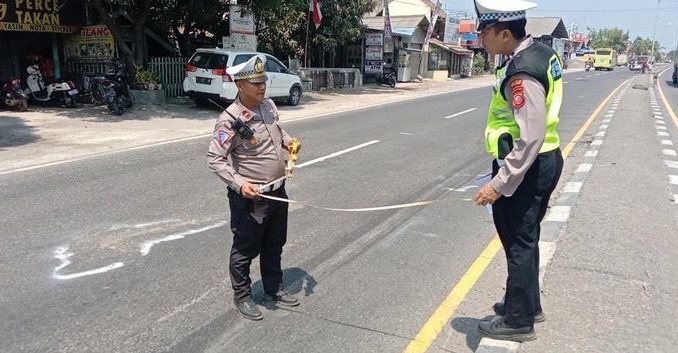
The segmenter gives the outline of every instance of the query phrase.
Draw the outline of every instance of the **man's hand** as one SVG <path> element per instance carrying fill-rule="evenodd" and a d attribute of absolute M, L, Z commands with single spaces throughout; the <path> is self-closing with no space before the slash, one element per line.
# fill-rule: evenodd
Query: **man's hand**
<path fill-rule="evenodd" d="M 478 192 L 473 199 L 478 205 L 482 205 L 484 206 L 488 204 L 492 204 L 502 195 L 493 189 L 489 184 L 485 184 Z"/>
<path fill-rule="evenodd" d="M 251 183 L 247 182 L 246 182 L 242 185 L 241 190 L 241 194 L 244 198 L 248 199 L 252 199 L 256 197 L 259 193 L 258 187 Z"/>

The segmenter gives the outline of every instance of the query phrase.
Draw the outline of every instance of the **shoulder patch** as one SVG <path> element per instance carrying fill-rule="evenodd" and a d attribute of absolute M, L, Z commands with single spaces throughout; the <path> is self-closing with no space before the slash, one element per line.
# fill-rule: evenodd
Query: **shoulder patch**
<path fill-rule="evenodd" d="M 562 76 L 562 69 L 559 62 L 557 58 L 553 58 L 551 62 L 551 74 L 554 80 L 559 80 Z"/>
<path fill-rule="evenodd" d="M 524 106 L 525 102 L 524 90 L 523 83 L 523 79 L 515 79 L 510 83 L 510 87 L 512 96 L 512 104 L 514 108 L 518 109 Z"/>
<path fill-rule="evenodd" d="M 226 143 L 231 139 L 233 135 L 232 131 L 220 129 L 217 134 L 218 140 L 221 146 L 222 146 Z"/>

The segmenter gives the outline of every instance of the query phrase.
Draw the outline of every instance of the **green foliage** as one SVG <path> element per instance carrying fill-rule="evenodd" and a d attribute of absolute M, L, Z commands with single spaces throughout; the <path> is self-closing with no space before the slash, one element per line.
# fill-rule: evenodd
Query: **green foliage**
<path fill-rule="evenodd" d="M 637 55 L 651 55 L 652 53 L 653 41 L 650 39 L 645 39 L 638 37 L 633 41 L 632 48 L 632 52 Z M 659 42 L 655 41 L 654 43 L 654 47 L 655 61 L 658 61 L 660 57 L 659 52 L 661 48 Z"/>
<path fill-rule="evenodd" d="M 591 43 L 590 46 L 597 48 L 611 48 L 615 50 L 619 53 L 623 53 L 626 52 L 627 46 L 629 39 L 629 31 L 624 32 L 622 29 L 614 28 L 607 28 L 595 31 L 590 34 Z"/>
<path fill-rule="evenodd" d="M 137 66 L 136 71 L 135 80 L 138 87 L 149 90 L 153 90 L 157 89 L 157 85 L 159 84 L 159 77 L 157 73 L 147 70 L 142 69 L 144 68 Z"/>

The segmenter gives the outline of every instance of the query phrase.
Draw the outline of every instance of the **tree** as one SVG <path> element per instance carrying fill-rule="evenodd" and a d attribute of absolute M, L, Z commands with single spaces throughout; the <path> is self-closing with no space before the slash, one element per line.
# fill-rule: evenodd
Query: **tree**
<path fill-rule="evenodd" d="M 160 33 L 164 33 L 169 40 L 176 42 L 182 55 L 186 57 L 190 56 L 196 49 L 196 43 L 210 34 L 220 40 L 223 36 L 228 35 L 228 22 L 223 14 L 228 14 L 228 4 L 220 0 L 167 0 L 160 4 L 161 6 L 151 8 L 151 17 L 154 26 Z"/>
<path fill-rule="evenodd" d="M 361 22 L 362 16 L 366 13 L 372 11 L 375 3 L 370 0 L 335 0 L 321 2 L 321 10 L 323 15 L 322 24 L 316 31 L 314 25 L 311 29 L 315 35 L 311 42 L 321 49 L 321 65 L 326 66 L 324 61 L 326 52 L 330 54 L 330 61 L 329 65 L 333 67 L 337 48 L 361 39 L 364 35 L 366 28 Z"/>
<path fill-rule="evenodd" d="M 632 50 L 634 54 L 639 55 L 652 55 L 653 41 L 650 39 L 644 39 L 638 36 L 633 42 L 632 46 Z M 660 56 L 659 52 L 661 48 L 659 42 L 654 41 L 654 47 L 655 61 L 659 60 Z"/>
<path fill-rule="evenodd" d="M 145 31 L 152 0 L 92 0 L 92 4 L 104 23 L 112 33 L 119 53 L 122 57 L 126 65 L 129 82 L 134 82 L 136 73 L 136 67 L 144 65 L 147 61 L 146 38 Z M 124 25 L 120 25 L 126 21 L 129 22 L 132 28 L 132 49 L 127 45 L 124 35 Z"/>
<path fill-rule="evenodd" d="M 607 28 L 594 31 L 589 35 L 590 41 L 589 45 L 595 48 L 611 48 L 620 53 L 625 53 L 626 51 L 629 40 L 629 32 L 616 28 L 609 29 Z"/>
<path fill-rule="evenodd" d="M 322 25 L 317 29 L 309 20 L 309 0 L 239 0 L 239 4 L 250 9 L 254 13 L 259 39 L 259 47 L 264 51 L 269 51 L 279 57 L 291 56 L 296 57 L 307 55 L 305 47 L 308 41 L 309 47 L 309 52 L 314 53 L 316 48 L 320 50 L 321 65 L 324 65 L 324 53 L 335 53 L 337 48 L 362 38 L 366 28 L 361 23 L 362 16 L 373 9 L 375 2 L 371 0 L 320 0 L 320 5 L 322 13 Z"/>

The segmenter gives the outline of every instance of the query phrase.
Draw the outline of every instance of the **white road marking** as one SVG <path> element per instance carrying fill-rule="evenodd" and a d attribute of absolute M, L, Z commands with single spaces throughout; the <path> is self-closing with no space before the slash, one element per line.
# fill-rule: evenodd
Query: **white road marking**
<path fill-rule="evenodd" d="M 581 188 L 583 184 L 582 182 L 569 182 L 565 185 L 564 190 L 564 192 L 571 193 L 576 193 L 580 192 Z"/>
<path fill-rule="evenodd" d="M 398 134 L 403 135 L 410 136 L 413 134 L 409 133 L 401 132 Z"/>
<path fill-rule="evenodd" d="M 601 140 L 595 140 L 591 142 L 591 145 L 595 146 L 599 146 L 602 145 L 603 141 Z"/>
<path fill-rule="evenodd" d="M 606 132 L 604 131 L 600 131 L 594 136 L 599 137 L 604 137 L 606 134 Z"/>
<path fill-rule="evenodd" d="M 674 150 L 670 149 L 663 149 L 662 151 L 664 155 L 672 156 L 676 156 L 677 154 L 678 153 Z"/>
<path fill-rule="evenodd" d="M 678 162 L 674 161 L 664 160 L 665 163 L 668 168 L 678 168 Z"/>
<path fill-rule="evenodd" d="M 478 108 L 472 108 L 467 110 L 448 116 L 444 117 L 444 119 L 448 119 L 462 115 L 476 110 Z"/>
<path fill-rule="evenodd" d="M 661 143 L 663 145 L 672 146 L 673 144 L 674 143 L 670 140 L 662 140 Z"/>
<path fill-rule="evenodd" d="M 91 275 L 103 273 L 124 266 L 124 263 L 120 262 L 115 263 L 107 266 L 92 270 L 76 273 L 65 275 L 59 274 L 59 271 L 71 264 L 70 257 L 74 255 L 73 253 L 68 251 L 68 247 L 58 247 L 54 252 L 54 257 L 62 262 L 61 264 L 53 270 L 52 277 L 56 279 L 63 280 L 67 280 Z"/>
<path fill-rule="evenodd" d="M 171 235 L 161 238 L 154 240 L 148 241 L 143 243 L 140 250 L 143 257 L 148 254 L 153 246 L 160 243 L 165 242 L 181 239 L 186 236 L 204 232 L 213 229 L 223 226 L 227 224 L 227 222 L 220 222 L 215 224 L 201 228 L 197 229 L 190 230 L 183 232 Z"/>
<path fill-rule="evenodd" d="M 667 130 L 667 127 L 665 126 L 656 126 L 656 129 L 661 130 Z"/>
<path fill-rule="evenodd" d="M 330 158 L 336 157 L 349 152 L 380 142 L 379 140 L 372 140 L 374 141 L 367 142 L 350 148 L 333 153 L 323 157 L 318 158 L 299 164 L 294 168 L 300 168 L 308 166 L 326 160 Z"/>
<path fill-rule="evenodd" d="M 609 125 L 605 124 L 601 124 L 603 125 L 600 125 L 599 129 L 602 130 L 609 128 Z"/>
<path fill-rule="evenodd" d="M 585 157 L 596 157 L 598 155 L 598 151 L 596 150 L 590 150 L 585 153 Z"/>
<path fill-rule="evenodd" d="M 553 206 L 545 220 L 548 221 L 559 222 L 564 223 L 568 221 L 570 214 L 571 206 Z"/>
<path fill-rule="evenodd" d="M 583 163 L 579 165 L 576 171 L 577 172 L 588 172 L 592 169 L 593 165 L 589 163 Z"/>
<path fill-rule="evenodd" d="M 167 220 L 159 221 L 144 223 L 130 225 L 128 224 L 115 224 L 110 227 L 109 230 L 110 231 L 128 228 L 139 229 L 154 226 L 163 224 L 180 222 L 180 220 L 174 219 L 169 219 Z"/>
<path fill-rule="evenodd" d="M 657 124 L 663 125 L 667 123 L 666 122 L 662 120 L 657 120 L 656 123 Z"/>
<path fill-rule="evenodd" d="M 667 137 L 669 136 L 669 133 L 668 132 L 658 131 L 657 134 L 658 136 Z"/>
<path fill-rule="evenodd" d="M 670 184 L 674 185 L 678 185 L 678 175 L 669 175 L 669 180 Z"/>
<path fill-rule="evenodd" d="M 166 320 L 176 315 L 181 312 L 183 312 L 188 308 L 193 305 L 201 301 L 209 294 L 215 290 L 215 288 L 212 288 L 205 292 L 201 295 L 199 297 L 195 298 L 188 303 L 182 305 L 176 308 L 170 313 L 169 314 L 164 316 L 157 320 L 157 322 L 161 322 Z"/>

